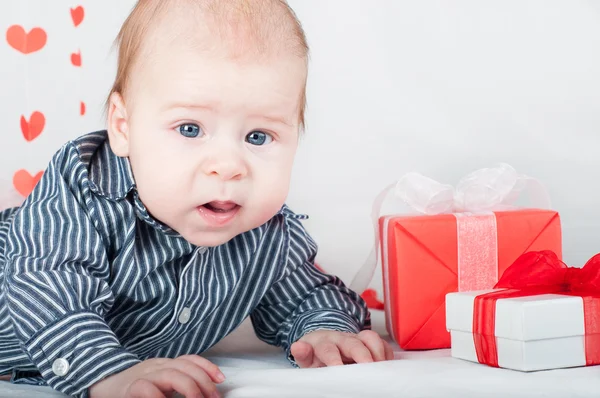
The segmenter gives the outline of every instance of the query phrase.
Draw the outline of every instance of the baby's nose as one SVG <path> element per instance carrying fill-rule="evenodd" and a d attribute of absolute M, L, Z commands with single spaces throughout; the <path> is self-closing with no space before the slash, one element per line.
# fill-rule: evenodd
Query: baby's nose
<path fill-rule="evenodd" d="M 247 174 L 247 166 L 243 159 L 235 154 L 228 154 L 225 156 L 214 156 L 205 163 L 205 173 L 208 175 L 218 177 L 223 180 L 235 180 L 244 178 Z"/>
<path fill-rule="evenodd" d="M 214 167 L 210 174 L 219 177 L 224 180 L 229 180 L 240 179 L 244 176 L 244 172 L 242 168 L 230 163 L 222 163 L 218 167 Z"/>

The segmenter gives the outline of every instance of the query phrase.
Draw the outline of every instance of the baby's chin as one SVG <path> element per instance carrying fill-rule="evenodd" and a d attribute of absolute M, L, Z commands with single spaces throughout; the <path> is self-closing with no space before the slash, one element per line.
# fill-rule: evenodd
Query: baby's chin
<path fill-rule="evenodd" d="M 189 233 L 183 232 L 179 232 L 184 239 L 195 246 L 206 247 L 216 247 L 225 244 L 237 236 L 260 226 L 261 225 L 246 225 L 234 224 L 226 228 L 218 230 L 202 230 L 190 231 Z"/>
<path fill-rule="evenodd" d="M 212 231 L 208 232 L 204 231 L 202 232 L 196 232 L 189 234 L 183 233 L 179 233 L 183 238 L 190 243 L 196 246 L 203 247 L 216 247 L 225 244 L 239 234 L 241 232 L 236 232 L 220 231 L 216 232 Z"/>

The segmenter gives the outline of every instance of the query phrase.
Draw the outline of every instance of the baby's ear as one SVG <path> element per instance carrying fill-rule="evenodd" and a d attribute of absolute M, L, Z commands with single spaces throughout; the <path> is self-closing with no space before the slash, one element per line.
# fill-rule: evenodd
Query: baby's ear
<path fill-rule="evenodd" d="M 110 145 L 112 150 L 117 156 L 126 157 L 129 155 L 129 130 L 127 112 L 122 96 L 118 93 L 115 92 L 110 95 L 108 110 L 108 133 Z"/>

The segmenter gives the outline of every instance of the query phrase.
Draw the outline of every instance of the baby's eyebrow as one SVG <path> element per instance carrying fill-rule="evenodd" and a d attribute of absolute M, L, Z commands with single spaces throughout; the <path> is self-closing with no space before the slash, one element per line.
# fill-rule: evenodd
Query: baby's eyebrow
<path fill-rule="evenodd" d="M 282 124 L 288 127 L 293 127 L 293 124 L 286 119 L 285 117 L 276 115 L 270 115 L 259 114 L 255 115 L 252 115 L 251 118 L 263 119 L 268 121 L 274 123 Z"/>
<path fill-rule="evenodd" d="M 161 109 L 162 111 L 181 108 L 192 109 L 197 109 L 206 110 L 214 112 L 214 107 L 210 105 L 206 104 L 191 103 L 177 102 L 169 102 L 162 106 Z"/>
<path fill-rule="evenodd" d="M 216 107 L 212 105 L 208 104 L 204 104 L 181 102 L 169 102 L 160 109 L 163 111 L 167 111 L 175 109 L 184 109 L 203 110 L 211 112 L 216 112 Z M 261 119 L 270 122 L 270 123 L 281 124 L 287 127 L 294 127 L 293 123 L 286 117 L 282 115 L 259 113 L 255 113 L 249 116 L 250 119 Z"/>

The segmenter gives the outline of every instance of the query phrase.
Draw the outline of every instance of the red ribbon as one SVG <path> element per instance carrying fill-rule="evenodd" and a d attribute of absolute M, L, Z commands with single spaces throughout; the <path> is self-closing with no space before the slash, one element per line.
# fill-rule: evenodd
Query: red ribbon
<path fill-rule="evenodd" d="M 569 267 L 559 260 L 555 253 L 550 251 L 526 252 L 516 260 L 504 273 L 494 288 L 499 289 L 507 289 L 477 296 L 474 301 L 473 334 L 478 361 L 489 366 L 498 367 L 498 355 L 495 334 L 495 321 L 496 301 L 502 299 L 543 294 L 562 294 L 582 297 L 584 308 L 586 366 L 600 364 L 600 254 L 596 255 L 589 260 L 583 268 L 575 268 Z"/>

